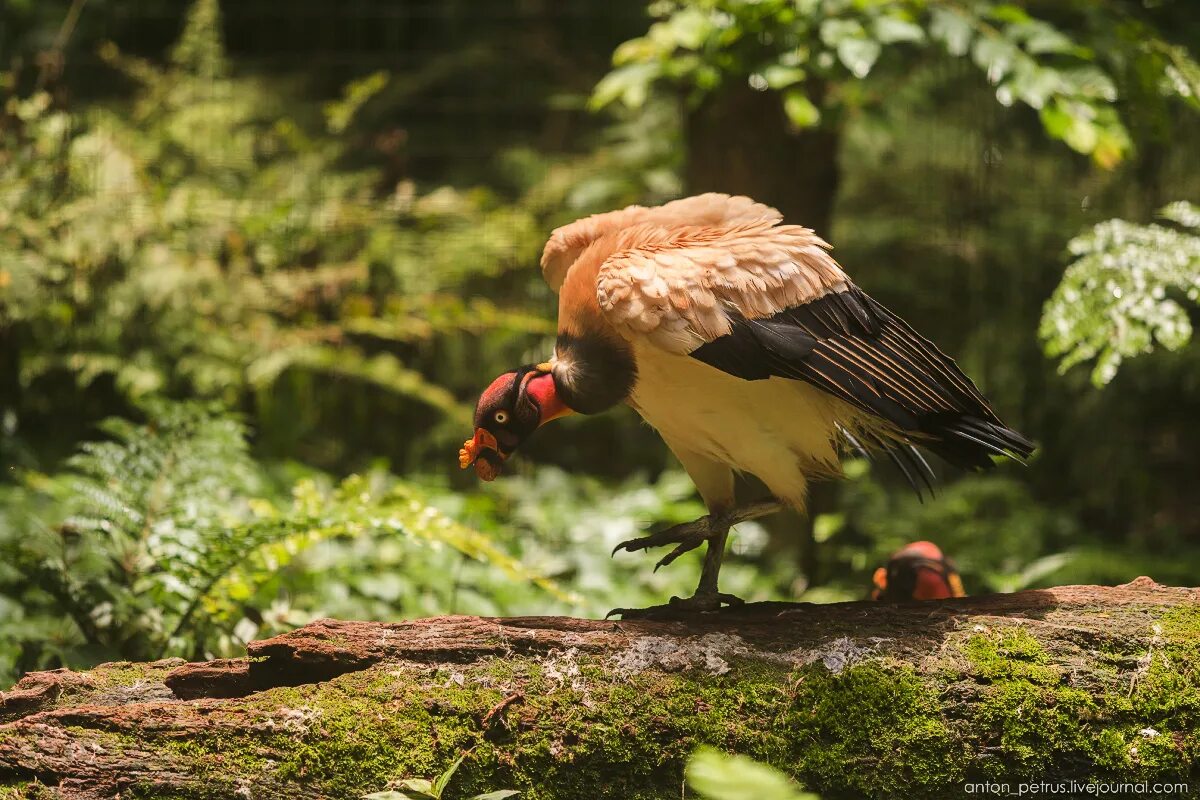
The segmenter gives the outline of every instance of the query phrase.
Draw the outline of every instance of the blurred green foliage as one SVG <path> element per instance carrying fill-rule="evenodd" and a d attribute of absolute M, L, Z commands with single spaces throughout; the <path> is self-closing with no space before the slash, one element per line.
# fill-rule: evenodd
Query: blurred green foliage
<path fill-rule="evenodd" d="M 814 127 L 829 115 L 840 121 L 855 109 L 878 102 L 880 97 L 861 85 L 884 55 L 910 59 L 924 47 L 935 46 L 956 57 L 967 58 L 985 74 L 1002 106 L 1020 102 L 1038 111 L 1046 133 L 1108 168 L 1116 165 L 1131 148 L 1130 136 L 1116 109 L 1118 93 L 1113 71 L 1134 69 L 1149 79 L 1162 94 L 1200 104 L 1200 68 L 1182 48 L 1173 47 L 1117 3 L 1088 7 L 1076 3 L 1070 11 L 1092 18 L 1086 28 L 1069 33 L 1013 3 L 894 0 L 856 4 L 842 0 L 662 0 L 650 6 L 658 19 L 644 36 L 623 43 L 614 54 L 615 69 L 599 82 L 591 102 L 598 108 L 618 100 L 631 107 L 641 107 L 658 81 L 685 86 L 694 103 L 732 81 L 747 81 L 753 90 L 779 92 L 786 115 L 797 128 Z"/>
<path fill-rule="evenodd" d="M 462 424 L 470 409 L 388 352 L 370 352 L 356 337 L 402 341 L 491 319 L 516 330 L 546 331 L 542 320 L 476 303 L 472 308 L 443 302 L 438 316 L 413 313 L 438 300 L 432 293 L 461 277 L 463 229 L 483 228 L 493 235 L 472 241 L 480 271 L 493 274 L 512 266 L 511 252 L 535 247 L 540 233 L 530 213 L 489 203 L 485 195 L 443 191 L 422 198 L 409 183 L 398 186 L 392 196 L 373 203 L 377 174 L 339 169 L 349 144 L 339 139 L 358 108 L 383 87 L 379 75 L 352 84 L 341 99 L 325 106 L 325 128 L 309 131 L 282 113 L 277 96 L 260 83 L 229 77 L 212 2 L 198 3 L 166 70 L 105 47 L 104 57 L 139 86 L 131 108 L 93 108 L 79 115 L 53 109 L 47 93 L 8 103 L 15 124 L 5 131 L 1 216 L 7 234 L 0 238 L 7 300 L 2 320 L 20 332 L 22 386 L 29 388 L 52 371 L 70 371 L 81 389 L 109 374 L 118 392 L 131 399 L 163 392 L 218 398 L 234 406 L 248 390 L 268 391 L 289 368 L 353 377 L 420 400 Z"/>
<path fill-rule="evenodd" d="M 569 14 L 512 3 L 395 7 L 358 37 L 395 36 L 379 49 L 321 42 L 321 25 L 354 25 L 360 7 L 313 4 L 269 12 L 321 24 L 273 25 L 265 6 L 196 0 L 185 18 L 171 3 L 110 0 L 67 25 L 68 0 L 7 6 L 0 142 L 0 607 L 0 684 L 29 669 L 110 659 L 236 654 L 243 643 L 322 616 L 382 619 L 443 613 L 600 615 L 613 607 L 652 604 L 694 588 L 699 553 L 654 573 L 651 557 L 607 554 L 646 528 L 696 518 L 704 509 L 655 435 L 627 411 L 563 421 L 532 440 L 504 479 L 484 486 L 454 467 L 476 393 L 502 370 L 545 357 L 553 342 L 555 300 L 535 268 L 542 241 L 554 226 L 589 213 L 682 195 L 692 103 L 741 87 L 780 92 L 785 124 L 837 129 L 841 166 L 830 238 L 855 279 L 957 357 L 1011 422 L 1043 445 L 1030 469 L 947 479 L 926 505 L 905 494 L 886 465 L 852 461 L 809 527 L 789 516 L 738 527 L 721 587 L 746 598 L 860 599 L 873 569 L 908 540 L 933 538 L 960 566 L 969 592 L 1151 576 L 1194 584 L 1200 397 L 1195 347 L 1183 347 L 1195 314 L 1195 209 L 1171 205 L 1171 227 L 1103 220 L 1143 219 L 1170 199 L 1200 197 L 1200 171 L 1178 143 L 1193 134 L 1198 69 L 1182 42 L 1194 27 L 1169 1 L 1155 14 L 1126 14 L 1123 4 L 855 3 L 696 2 L 639 4 L 580 0 Z M 1039 338 L 1066 364 L 1093 359 L 1111 388 L 1098 393 L 1077 370 L 1057 376 Z M 797 555 L 803 527 L 816 543 L 812 562 Z M 1158 342 L 1160 354 L 1115 365 Z"/>

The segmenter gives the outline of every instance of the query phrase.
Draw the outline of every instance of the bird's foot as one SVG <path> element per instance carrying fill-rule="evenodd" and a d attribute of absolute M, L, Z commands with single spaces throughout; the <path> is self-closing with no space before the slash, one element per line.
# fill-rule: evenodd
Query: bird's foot
<path fill-rule="evenodd" d="M 675 543 L 675 548 L 656 563 L 655 570 L 670 564 L 683 554 L 718 536 L 724 535 L 730 527 L 730 519 L 724 515 L 707 515 L 694 521 L 675 525 L 652 534 L 621 542 L 612 551 L 613 555 L 622 550 L 633 552 Z"/>
<path fill-rule="evenodd" d="M 697 614 L 717 612 L 724 608 L 731 608 L 743 605 L 745 601 L 733 595 L 714 591 L 708 592 L 697 591 L 692 597 L 687 598 L 671 597 L 669 603 L 640 609 L 615 608 L 606 614 L 606 619 L 618 615 L 624 620 L 646 619 L 657 620 L 683 619 Z"/>

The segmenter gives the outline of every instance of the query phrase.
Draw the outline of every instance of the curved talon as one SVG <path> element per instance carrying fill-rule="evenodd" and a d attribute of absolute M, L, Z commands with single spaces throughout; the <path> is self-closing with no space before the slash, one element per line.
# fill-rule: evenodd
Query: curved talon
<path fill-rule="evenodd" d="M 724 533 L 729 527 L 725 518 L 708 515 L 691 522 L 678 524 L 650 534 L 621 542 L 612 550 L 612 556 L 622 550 L 633 552 L 673 544 L 677 547 L 659 562 L 658 566 L 669 564 L 684 553 L 715 537 Z"/>
<path fill-rule="evenodd" d="M 610 557 L 614 557 L 618 551 L 625 549 L 631 552 L 635 551 L 629 546 L 635 544 L 638 540 L 636 539 L 619 542 L 619 544 L 615 546 L 610 554 Z"/>

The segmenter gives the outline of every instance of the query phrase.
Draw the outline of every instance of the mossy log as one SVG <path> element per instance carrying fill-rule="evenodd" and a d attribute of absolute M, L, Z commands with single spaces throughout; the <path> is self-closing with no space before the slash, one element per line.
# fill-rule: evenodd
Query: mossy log
<path fill-rule="evenodd" d="M 174 660 L 30 674 L 0 700 L 0 798 L 355 798 L 406 777 L 433 777 L 466 753 L 446 795 L 451 800 L 498 788 L 520 789 L 525 800 L 631 800 L 687 797 L 682 775 L 686 757 L 703 742 L 778 766 L 826 797 L 964 797 L 967 781 L 1180 781 L 1196 787 L 1200 771 L 1200 589 L 1166 588 L 1141 579 L 1123 587 L 1070 587 L 925 603 L 760 604 L 682 621 L 603 621 L 545 617 L 501 619 L 445 617 L 396 623 L 321 621 L 249 646 L 246 658 L 189 664 Z"/>

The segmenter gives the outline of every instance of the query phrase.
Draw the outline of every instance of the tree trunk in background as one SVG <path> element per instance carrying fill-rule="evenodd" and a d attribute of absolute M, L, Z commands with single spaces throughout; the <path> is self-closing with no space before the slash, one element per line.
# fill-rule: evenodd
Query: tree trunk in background
<path fill-rule="evenodd" d="M 673 622 L 625 622 L 546 617 L 499 619 L 445 617 L 398 623 L 319 621 L 284 635 L 249 644 L 247 657 L 187 665 L 175 660 L 30 674 L 0 700 L 0 798 L 93 800 L 118 797 L 194 799 L 355 798 L 404 778 L 433 778 L 461 755 L 465 757 L 446 794 L 452 799 L 497 789 L 519 789 L 523 800 L 660 800 L 682 797 L 683 765 L 694 748 L 705 743 L 769 761 L 829 799 L 846 797 L 963 798 L 966 780 L 1197 781 L 1200 753 L 1196 698 L 1200 692 L 1200 590 L 1165 588 L 1144 578 L 1122 587 L 1071 587 L 925 603 L 762 604 Z"/>
<path fill-rule="evenodd" d="M 828 240 L 832 234 L 832 215 L 840 180 L 838 159 L 841 133 L 836 127 L 796 130 L 787 119 L 779 93 L 755 91 L 745 86 L 712 95 L 699 107 L 689 112 L 686 122 L 687 160 L 685 170 L 686 189 L 692 194 L 709 191 L 746 195 L 779 209 L 788 223 L 802 224 Z M 798 564 L 809 585 L 818 585 L 823 579 L 817 545 L 813 536 L 813 521 L 817 515 L 835 510 L 837 487 L 827 481 L 810 485 L 807 514 L 798 522 L 799 533 Z M 797 524 L 794 515 L 784 514 L 765 521 L 773 551 L 796 552 Z"/>
<path fill-rule="evenodd" d="M 780 95 L 775 92 L 758 92 L 745 87 L 716 94 L 688 114 L 686 125 L 687 160 L 684 179 L 689 193 L 713 191 L 747 195 L 780 209 L 788 223 L 801 224 L 814 229 L 821 237 L 829 237 L 834 203 L 839 184 L 838 154 L 841 131 L 823 128 L 794 131 L 783 110 Z"/>

